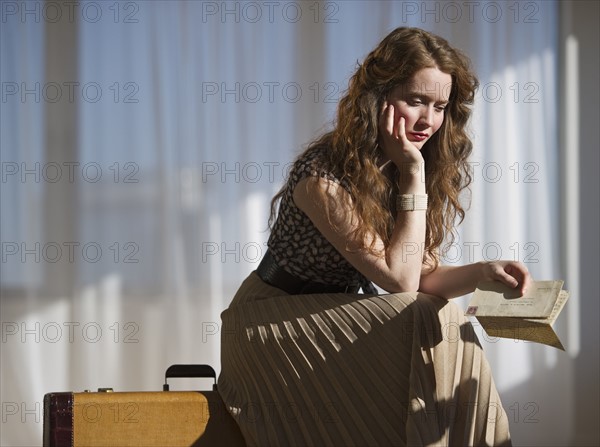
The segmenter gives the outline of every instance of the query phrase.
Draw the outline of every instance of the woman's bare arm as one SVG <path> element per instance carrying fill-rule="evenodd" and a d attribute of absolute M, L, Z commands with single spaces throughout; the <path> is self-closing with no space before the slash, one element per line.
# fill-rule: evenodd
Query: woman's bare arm
<path fill-rule="evenodd" d="M 474 291 L 478 282 L 485 280 L 493 280 L 500 281 L 511 287 L 519 289 L 522 296 L 525 292 L 532 279 L 527 269 L 522 263 L 513 261 L 494 261 L 490 262 L 479 262 L 462 266 L 439 266 L 432 272 L 430 268 L 424 267 L 420 282 L 419 291 L 449 299 L 465 295 Z"/>
<path fill-rule="evenodd" d="M 400 211 L 397 216 L 391 240 L 387 248 L 377 235 L 371 235 L 368 241 L 352 240 L 352 234 L 359 222 L 352 208 L 352 201 L 347 191 L 337 183 L 323 178 L 313 177 L 302 180 L 296 187 L 293 196 L 296 206 L 304 212 L 323 235 L 359 272 L 383 289 L 392 293 L 418 290 L 421 275 L 426 219 L 426 211 Z M 421 188 L 424 188 L 420 180 L 415 180 L 413 184 L 404 185 L 406 193 L 422 193 Z M 376 255 L 363 248 L 375 240 L 374 249 L 381 254 Z"/>

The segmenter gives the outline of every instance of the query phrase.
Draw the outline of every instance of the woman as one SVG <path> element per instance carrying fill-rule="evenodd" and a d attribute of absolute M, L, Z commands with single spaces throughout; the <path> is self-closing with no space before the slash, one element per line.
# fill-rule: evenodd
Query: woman
<path fill-rule="evenodd" d="M 340 100 L 335 128 L 310 145 L 297 159 L 285 185 L 272 201 L 270 246 L 257 270 L 246 279 L 222 317 L 222 368 L 218 388 L 250 445 L 510 445 L 508 423 L 481 348 L 470 324 L 457 306 L 447 300 L 473 291 L 480 280 L 499 280 L 523 292 L 532 279 L 523 264 L 511 261 L 485 262 L 456 267 L 438 265 L 443 240 L 452 240 L 454 224 L 465 216 L 458 194 L 470 184 L 467 160 L 473 146 L 465 130 L 478 81 L 469 68 L 469 60 L 440 37 L 416 28 L 399 28 L 390 33 L 367 57 L 352 77 L 346 95 Z M 371 282 L 388 292 L 379 296 Z"/>

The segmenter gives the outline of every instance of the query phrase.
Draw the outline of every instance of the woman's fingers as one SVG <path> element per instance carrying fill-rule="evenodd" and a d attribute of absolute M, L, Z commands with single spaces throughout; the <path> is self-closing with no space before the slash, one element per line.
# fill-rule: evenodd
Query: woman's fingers
<path fill-rule="evenodd" d="M 394 131 L 395 123 L 394 125 L 395 118 L 394 116 L 395 112 L 394 108 L 392 105 L 388 105 L 387 109 L 386 110 L 386 131 L 388 135 L 389 136 L 394 137 Z"/>
<path fill-rule="evenodd" d="M 406 147 L 410 143 L 408 139 L 407 139 L 405 127 L 406 125 L 406 120 L 404 117 L 400 117 L 398 121 L 398 137 Z"/>
<path fill-rule="evenodd" d="M 520 288 L 521 293 L 524 294 L 526 290 L 529 286 L 533 280 L 527 268 L 521 263 L 515 262 L 507 265 L 505 269 L 506 273 L 510 275 L 516 279 Z"/>
<path fill-rule="evenodd" d="M 514 277 L 505 273 L 506 272 L 502 272 L 500 275 L 502 281 L 504 282 L 511 287 L 515 288 L 519 285 L 519 281 Z"/>
<path fill-rule="evenodd" d="M 533 280 L 532 279 L 530 274 L 525 266 L 521 263 L 509 261 L 502 262 L 492 262 L 490 266 L 491 267 L 492 279 L 500 281 L 512 288 L 519 288 L 521 295 L 523 295 Z"/>
<path fill-rule="evenodd" d="M 385 101 L 380 117 L 380 130 L 384 135 L 393 136 L 393 107 L 389 105 Z"/>

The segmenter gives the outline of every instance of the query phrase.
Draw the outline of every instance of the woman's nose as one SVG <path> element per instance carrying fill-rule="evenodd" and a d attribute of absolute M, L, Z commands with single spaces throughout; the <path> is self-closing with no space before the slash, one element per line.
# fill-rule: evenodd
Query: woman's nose
<path fill-rule="evenodd" d="M 433 124 L 434 111 L 434 107 L 435 106 L 431 105 L 430 106 L 423 108 L 422 111 L 419 121 L 422 125 L 426 125 L 430 128 Z"/>

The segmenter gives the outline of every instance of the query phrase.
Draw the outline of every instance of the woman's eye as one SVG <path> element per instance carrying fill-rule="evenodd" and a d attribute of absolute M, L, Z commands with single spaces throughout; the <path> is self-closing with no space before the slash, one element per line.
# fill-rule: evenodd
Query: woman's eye
<path fill-rule="evenodd" d="M 421 105 L 422 103 L 422 101 L 418 99 L 413 99 L 409 101 L 409 104 L 414 106 Z"/>
<path fill-rule="evenodd" d="M 446 107 L 444 106 L 440 106 L 436 107 L 436 110 L 439 112 L 444 112 L 444 111 Z"/>

